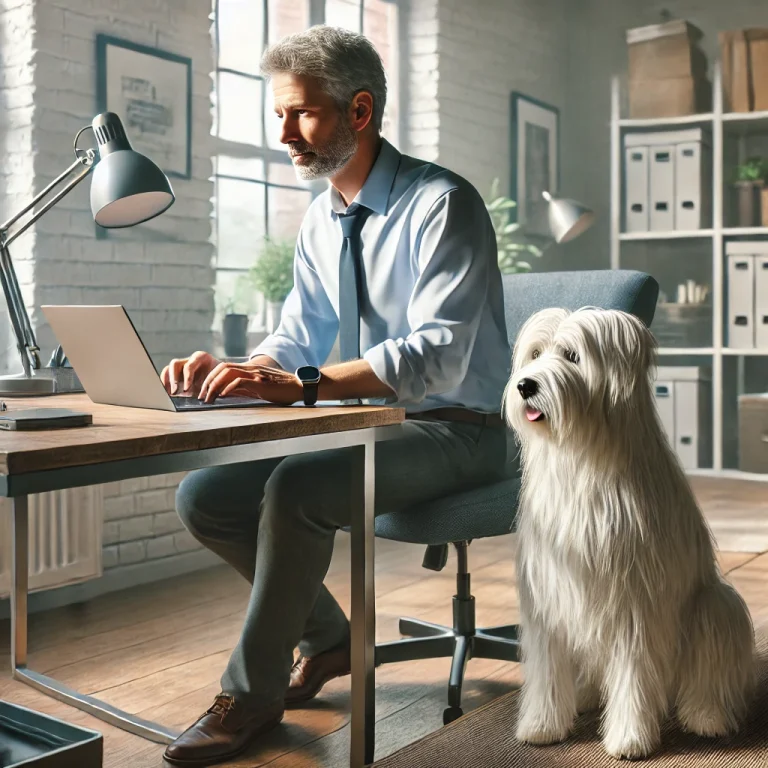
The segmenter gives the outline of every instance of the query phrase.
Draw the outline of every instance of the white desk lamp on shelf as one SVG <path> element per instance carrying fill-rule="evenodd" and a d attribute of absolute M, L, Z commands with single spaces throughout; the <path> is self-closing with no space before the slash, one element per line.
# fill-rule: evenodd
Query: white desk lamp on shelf
<path fill-rule="evenodd" d="M 149 220 L 164 212 L 173 204 L 175 197 L 168 178 L 150 159 L 132 149 L 119 117 L 109 111 L 96 116 L 90 125 L 80 129 L 74 140 L 75 162 L 40 192 L 24 209 L 0 226 L 0 278 L 23 367 L 23 374 L 0 377 L 0 396 L 25 396 L 48 395 L 82 390 L 74 381 L 71 368 L 61 367 L 64 359 L 60 346 L 54 353 L 48 366 L 41 366 L 40 352 L 22 296 L 9 251 L 10 244 L 68 193 L 93 170 L 90 194 L 91 210 L 96 223 L 105 228 L 120 228 L 133 226 Z M 80 166 L 81 171 L 60 191 L 14 230 L 14 225 Z M 80 135 L 90 128 L 95 135 L 98 149 L 78 149 L 77 144 Z"/>

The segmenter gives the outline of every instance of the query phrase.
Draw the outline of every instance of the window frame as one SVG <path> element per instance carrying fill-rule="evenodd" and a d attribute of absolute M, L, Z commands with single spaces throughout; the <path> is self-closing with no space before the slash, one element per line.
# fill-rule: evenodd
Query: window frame
<path fill-rule="evenodd" d="M 279 188 L 308 193 L 310 202 L 328 186 L 322 179 L 302 186 L 297 180 L 296 186 L 269 181 L 270 173 L 269 166 L 273 164 L 293 166 L 287 151 L 268 146 L 266 118 L 268 91 L 266 79 L 262 75 L 219 66 L 220 37 L 219 12 L 220 0 L 213 0 L 210 17 L 213 27 L 214 60 L 212 72 L 215 100 L 212 106 L 213 124 L 210 136 L 213 167 L 211 179 L 214 183 L 212 218 L 212 234 L 214 246 L 214 274 L 225 273 L 247 274 L 249 268 L 225 266 L 219 265 L 218 244 L 219 240 L 218 191 L 218 180 L 223 179 L 263 185 L 264 193 L 264 236 L 270 236 L 269 197 L 269 188 Z M 219 137 L 220 115 L 220 76 L 223 73 L 262 82 L 260 112 L 262 144 L 256 144 L 235 141 Z M 223 155 L 234 158 L 259 159 L 264 163 L 264 179 L 218 173 L 218 157 Z M 309 26 L 325 23 L 326 0 L 303 0 L 307 6 Z M 259 306 L 251 323 L 250 331 L 266 331 L 266 303 L 261 296 L 258 301 Z M 262 5 L 263 30 L 262 51 L 269 45 L 269 0 L 250 0 Z M 398 22 L 395 34 L 395 44 L 399 51 L 401 43 L 401 23 L 402 3 L 398 0 L 381 0 L 398 7 Z M 366 0 L 356 0 L 359 4 L 359 30 L 364 30 Z M 393 126 L 395 135 L 398 139 L 402 132 L 401 103 L 397 103 L 397 124 Z M 398 70 L 395 82 L 397 102 L 401 102 L 401 93 L 400 72 Z M 217 308 L 214 319 L 214 328 L 222 321 Z"/>

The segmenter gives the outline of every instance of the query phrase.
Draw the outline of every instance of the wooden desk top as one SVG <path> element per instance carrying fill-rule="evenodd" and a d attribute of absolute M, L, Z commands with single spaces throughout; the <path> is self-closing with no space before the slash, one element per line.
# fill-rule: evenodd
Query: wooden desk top
<path fill-rule="evenodd" d="M 222 409 L 181 413 L 94 404 L 86 394 L 30 398 L 5 398 L 9 411 L 27 408 L 63 407 L 93 414 L 93 425 L 89 427 L 34 431 L 0 431 L 0 475 L 11 475 L 178 452 L 224 447 L 234 445 L 396 424 L 404 421 L 404 409 L 378 406 L 299 407 L 263 406 L 250 409 Z"/>

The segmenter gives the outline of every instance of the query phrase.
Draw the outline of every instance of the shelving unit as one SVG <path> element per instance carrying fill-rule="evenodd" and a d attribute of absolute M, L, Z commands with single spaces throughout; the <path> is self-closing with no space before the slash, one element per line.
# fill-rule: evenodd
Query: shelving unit
<path fill-rule="evenodd" d="M 768 227 L 725 227 L 723 194 L 724 184 L 724 135 L 748 136 L 758 133 L 768 135 L 768 112 L 724 113 L 723 108 L 721 67 L 718 61 L 713 68 L 713 112 L 685 116 L 655 119 L 627 119 L 621 117 L 621 89 L 619 77 L 613 77 L 611 88 L 611 165 L 610 192 L 611 202 L 610 261 L 612 270 L 621 267 L 621 245 L 626 242 L 651 241 L 711 240 L 712 262 L 712 346 L 687 348 L 665 347 L 659 349 L 660 356 L 710 356 L 712 360 L 712 469 L 699 471 L 721 475 L 725 474 L 761 478 L 765 477 L 723 468 L 724 378 L 724 358 L 736 357 L 739 362 L 739 381 L 743 376 L 743 358 L 753 356 L 768 356 L 768 349 L 735 349 L 724 346 L 723 331 L 726 289 L 724 273 L 724 243 L 727 238 L 747 237 L 768 238 Z M 712 228 L 693 230 L 677 230 L 666 232 L 622 232 L 623 134 L 628 131 L 651 130 L 673 130 L 687 127 L 703 127 L 711 130 L 712 152 Z"/>

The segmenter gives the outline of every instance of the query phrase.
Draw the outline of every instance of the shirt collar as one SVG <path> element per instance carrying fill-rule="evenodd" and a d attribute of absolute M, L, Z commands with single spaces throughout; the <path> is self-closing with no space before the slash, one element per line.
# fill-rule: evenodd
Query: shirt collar
<path fill-rule="evenodd" d="M 382 137 L 379 154 L 363 186 L 349 207 L 356 203 L 368 208 L 378 214 L 385 215 L 388 211 L 390 194 L 400 163 L 401 153 L 390 143 Z M 337 215 L 345 213 L 347 209 L 338 191 L 331 184 L 330 189 L 331 206 L 333 213 Z"/>

